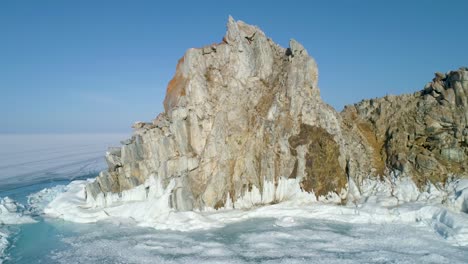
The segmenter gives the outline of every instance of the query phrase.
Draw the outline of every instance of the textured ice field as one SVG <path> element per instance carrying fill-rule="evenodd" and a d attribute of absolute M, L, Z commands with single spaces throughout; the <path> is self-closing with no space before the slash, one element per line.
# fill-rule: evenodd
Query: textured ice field
<path fill-rule="evenodd" d="M 125 139 L 129 135 L 115 134 L 72 134 L 56 135 L 52 134 L 22 135 L 4 134 L 0 136 L 0 190 L 3 190 L 47 180 L 70 179 L 96 172 L 105 166 L 104 155 L 108 147 L 120 145 L 119 141 Z"/>
<path fill-rule="evenodd" d="M 112 223 L 78 224 L 51 219 L 23 227 L 17 238 L 15 247 L 10 250 L 10 259 L 7 263 L 171 263 L 349 263 L 465 263 L 468 256 L 468 250 L 450 244 L 424 226 L 395 224 L 355 224 L 324 220 L 295 218 L 293 226 L 279 224 L 277 219 L 267 218 L 252 218 L 220 228 L 206 230 L 184 232 L 155 230 L 150 228 L 140 228 L 133 225 Z"/>

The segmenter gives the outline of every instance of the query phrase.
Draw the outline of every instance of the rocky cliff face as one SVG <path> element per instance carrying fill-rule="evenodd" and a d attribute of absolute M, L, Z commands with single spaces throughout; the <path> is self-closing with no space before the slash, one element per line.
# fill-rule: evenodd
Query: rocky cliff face
<path fill-rule="evenodd" d="M 449 72 L 445 74 L 436 73 L 433 81 L 427 84 L 423 90 L 410 95 L 392 96 L 377 99 L 365 100 L 355 105 L 346 107 L 341 114 L 343 118 L 343 126 L 346 130 L 347 140 L 351 145 L 348 149 L 355 158 L 350 160 L 351 175 L 373 174 L 385 175 L 390 171 L 397 170 L 411 176 L 416 184 L 421 187 L 427 183 L 445 182 L 449 176 L 467 175 L 468 169 L 468 68 L 462 68 L 458 70 Z M 372 172 L 365 168 L 372 168 Z"/>
<path fill-rule="evenodd" d="M 346 189 L 347 176 L 358 182 L 368 175 L 382 175 L 392 170 L 399 170 L 414 176 L 420 185 L 427 181 L 442 181 L 451 173 L 459 175 L 467 172 L 467 118 L 468 72 L 463 69 L 445 75 L 439 74 L 423 91 L 416 94 L 365 101 L 345 109 L 341 115 L 321 100 L 317 82 L 318 74 L 317 65 L 301 44 L 291 39 L 288 49 L 278 46 L 258 28 L 229 18 L 226 34 L 222 42 L 198 49 L 190 49 L 178 63 L 175 76 L 168 85 L 164 105 L 165 111 L 150 123 L 136 122 L 134 135 L 119 148 L 111 148 L 106 156 L 110 168 L 100 173 L 96 180 L 86 186 L 87 199 L 104 206 L 112 203 L 116 193 L 125 196 L 127 191 L 155 179 L 164 187 L 171 186 L 170 207 L 180 210 L 229 207 L 242 208 L 283 201 L 300 192 L 334 197 L 336 202 L 346 198 L 342 190 Z"/>

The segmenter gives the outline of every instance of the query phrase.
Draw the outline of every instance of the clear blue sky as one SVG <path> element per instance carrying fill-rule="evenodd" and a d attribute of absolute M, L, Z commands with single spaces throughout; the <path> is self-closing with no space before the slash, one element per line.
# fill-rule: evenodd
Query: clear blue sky
<path fill-rule="evenodd" d="M 319 83 L 323 99 L 337 109 L 365 98 L 412 92 L 420 89 L 432 78 L 435 71 L 446 71 L 468 65 L 468 1 L 257 1 L 28 1 L 2 0 L 0 6 L 0 133 L 61 133 L 94 132 L 127 132 L 134 121 L 152 119 L 161 111 L 166 85 L 173 75 L 177 61 L 188 48 L 220 41 L 225 32 L 225 26 L 229 13 L 235 18 L 260 27 L 277 43 L 285 47 L 291 37 L 303 44 L 319 64 Z"/>

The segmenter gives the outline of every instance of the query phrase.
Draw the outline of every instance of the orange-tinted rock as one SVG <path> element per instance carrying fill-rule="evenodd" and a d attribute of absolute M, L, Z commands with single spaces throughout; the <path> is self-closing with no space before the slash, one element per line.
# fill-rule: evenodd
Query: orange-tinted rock
<path fill-rule="evenodd" d="M 172 80 L 169 82 L 167 87 L 166 94 L 163 104 L 164 104 L 164 108 L 167 113 L 173 107 L 177 104 L 180 97 L 185 96 L 185 88 L 187 81 L 185 77 L 183 75 L 181 68 L 183 65 L 184 61 L 184 57 L 182 57 L 179 61 L 176 68 L 176 73 Z"/>

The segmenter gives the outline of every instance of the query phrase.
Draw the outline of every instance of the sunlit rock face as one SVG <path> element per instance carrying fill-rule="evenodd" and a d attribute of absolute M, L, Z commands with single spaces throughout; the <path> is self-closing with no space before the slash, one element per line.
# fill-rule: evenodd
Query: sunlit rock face
<path fill-rule="evenodd" d="M 167 201 L 169 207 L 179 210 L 214 208 L 247 208 L 262 204 L 277 203 L 296 195 L 322 200 L 324 196 L 337 203 L 360 197 L 366 178 L 392 175 L 409 176 L 420 189 L 433 183 L 445 182 L 449 176 L 462 177 L 468 172 L 468 70 L 464 68 L 444 74 L 439 73 L 422 91 L 409 95 L 393 96 L 363 101 L 355 105 L 347 106 L 341 114 L 323 102 L 320 97 L 317 65 L 301 44 L 291 39 L 288 48 L 282 48 L 267 37 L 259 28 L 234 20 L 230 17 L 227 26 L 227 31 L 221 43 L 190 50 L 179 60 L 174 77 L 168 84 L 163 113 L 159 114 L 151 123 L 138 122 L 134 124 L 134 136 L 122 143 L 122 148 L 110 148 L 106 156 L 109 168 L 86 187 L 86 197 L 92 204 L 105 206 L 117 200 L 140 200 L 153 196 L 154 190 L 164 193 L 170 192 Z M 353 193 L 346 197 L 346 189 Z"/>
<path fill-rule="evenodd" d="M 142 184 L 150 177 L 158 177 L 166 186 L 172 179 L 176 182 L 170 200 L 170 206 L 180 210 L 209 207 L 216 208 L 224 207 L 226 202 L 235 204 L 236 200 L 254 190 L 264 190 L 267 185 L 276 188 L 281 179 L 294 179 L 303 190 L 323 196 L 331 192 L 340 192 L 346 183 L 345 166 L 345 145 L 341 131 L 339 114 L 329 106 L 322 102 L 317 84 L 318 72 L 316 64 L 302 45 L 294 40 L 290 40 L 290 48 L 282 48 L 269 39 L 259 28 L 229 18 L 226 34 L 221 43 L 197 49 L 189 49 L 178 64 L 174 78 L 169 82 L 164 103 L 165 112 L 161 114 L 151 123 L 136 123 L 134 136 L 119 149 L 112 149 L 106 154 L 110 170 L 102 172 L 95 182 L 87 186 L 87 196 L 93 198 L 111 193 L 119 193 Z M 279 202 L 283 197 L 275 197 L 272 190 L 268 199 L 256 199 L 251 206 L 262 201 Z"/>
<path fill-rule="evenodd" d="M 365 100 L 355 105 L 346 107 L 341 114 L 343 118 L 343 130 L 349 143 L 348 150 L 350 154 L 349 170 L 351 175 L 386 174 L 390 171 L 399 171 L 411 176 L 413 180 L 420 188 L 430 183 L 444 183 L 450 176 L 459 177 L 466 176 L 468 172 L 468 68 L 463 67 L 458 70 L 442 73 L 436 73 L 435 78 L 420 91 L 413 94 L 397 96 L 388 96 L 377 99 Z"/>

